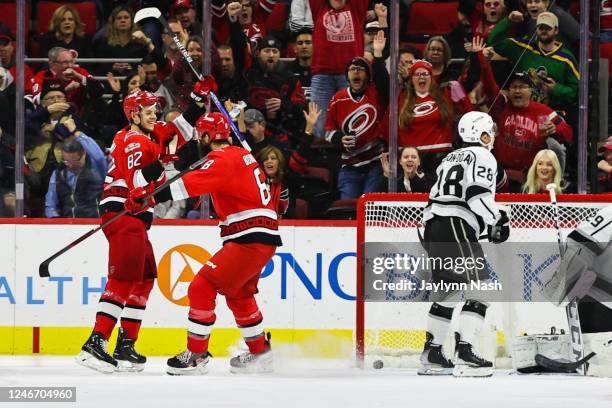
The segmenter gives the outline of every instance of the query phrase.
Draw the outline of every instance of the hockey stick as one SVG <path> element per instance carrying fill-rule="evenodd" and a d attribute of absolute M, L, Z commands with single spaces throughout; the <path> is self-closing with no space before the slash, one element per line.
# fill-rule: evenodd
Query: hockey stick
<path fill-rule="evenodd" d="M 39 266 L 39 277 L 50 277 L 49 268 L 50 263 L 61 255 L 85 240 L 100 230 L 104 228 L 129 212 L 126 208 L 97 227 L 78 238 L 42 262 Z M 207 156 L 201 158 L 179 173 L 167 180 L 153 191 L 142 198 L 143 203 L 144 202 L 186 174 L 198 168 L 207 160 Z"/>
<path fill-rule="evenodd" d="M 158 8 L 154 7 L 148 7 L 137 11 L 134 17 L 134 23 L 137 23 L 142 20 L 148 18 L 154 18 L 158 20 L 169 34 L 180 52 L 184 60 L 199 80 L 203 78 L 202 74 L 195 68 L 193 59 L 180 40 L 177 35 L 172 32 L 166 20 Z M 239 140 L 242 145 L 246 150 L 251 151 L 251 149 L 244 137 L 238 129 L 227 111 L 215 94 L 211 90 L 210 96 L 213 102 L 220 112 L 226 117 L 233 132 Z"/>
<path fill-rule="evenodd" d="M 573 298 L 566 307 L 566 314 L 571 338 L 572 350 L 573 355 L 576 361 L 581 361 L 584 357 L 584 353 L 583 344 L 580 321 L 579 318 L 577 301 Z M 565 253 L 565 246 L 562 237 L 562 233 L 560 227 L 558 205 L 556 195 L 556 185 L 552 183 L 545 186 L 549 193 L 552 207 L 554 224 L 557 232 L 557 238 L 559 247 L 560 257 L 563 257 Z M 584 364 L 580 364 L 576 369 L 577 372 L 582 375 L 586 375 L 586 370 Z"/>
<path fill-rule="evenodd" d="M 572 361 L 565 359 L 556 360 L 547 357 L 540 354 L 535 354 L 535 361 L 538 365 L 554 372 L 568 373 L 579 372 L 579 369 L 594 356 L 597 354 L 595 352 L 591 352 L 591 353 L 584 357 L 576 361 Z"/>

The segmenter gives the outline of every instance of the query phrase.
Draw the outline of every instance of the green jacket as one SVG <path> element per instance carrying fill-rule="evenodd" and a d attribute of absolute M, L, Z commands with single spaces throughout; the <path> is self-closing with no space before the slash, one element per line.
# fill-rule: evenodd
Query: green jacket
<path fill-rule="evenodd" d="M 552 105 L 569 104 L 573 105 L 577 103 L 578 87 L 580 76 L 576 60 L 572 52 L 559 42 L 555 42 L 555 47 L 549 54 L 541 50 L 537 43 L 531 45 L 528 38 L 508 38 L 507 33 L 512 25 L 508 18 L 504 18 L 493 28 L 488 37 L 487 43 L 493 46 L 497 53 L 507 58 L 517 65 L 515 71 L 519 72 L 526 71 L 531 68 L 545 67 L 549 76 L 556 81 L 556 85 L 548 95 Z"/>

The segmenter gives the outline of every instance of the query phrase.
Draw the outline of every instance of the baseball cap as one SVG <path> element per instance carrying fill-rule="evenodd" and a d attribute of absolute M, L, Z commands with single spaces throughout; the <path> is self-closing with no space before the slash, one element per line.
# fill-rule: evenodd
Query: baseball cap
<path fill-rule="evenodd" d="M 531 79 L 527 73 L 523 72 L 513 72 L 508 81 L 508 86 L 511 86 L 510 85 L 513 81 L 518 80 L 530 86 L 531 88 L 533 85 Z"/>
<path fill-rule="evenodd" d="M 250 125 L 256 122 L 262 122 L 266 121 L 264 116 L 259 110 L 255 109 L 249 109 L 245 112 L 245 116 L 244 118 L 245 124 Z"/>
<path fill-rule="evenodd" d="M 543 25 L 549 26 L 549 27 L 553 28 L 557 28 L 558 26 L 558 19 L 556 15 L 550 12 L 543 12 L 538 15 L 536 23 L 536 26 Z"/>
<path fill-rule="evenodd" d="M 380 23 L 377 21 L 373 21 L 366 24 L 365 29 L 366 32 L 371 31 L 378 31 L 380 28 Z"/>
<path fill-rule="evenodd" d="M 191 0 L 175 0 L 173 5 L 173 9 L 175 10 L 181 7 L 188 8 L 194 8 L 193 3 L 192 4 Z"/>
<path fill-rule="evenodd" d="M 4 33 L 0 34 L 0 44 L 2 45 L 6 45 L 13 41 L 14 41 L 14 39 L 11 34 L 7 33 Z"/>
<path fill-rule="evenodd" d="M 44 80 L 44 81 L 40 97 L 41 100 L 44 99 L 45 95 L 50 92 L 54 91 L 58 91 L 63 93 L 66 94 L 66 92 L 60 81 L 55 79 L 46 79 L 48 80 Z"/>
<path fill-rule="evenodd" d="M 612 150 L 612 136 L 610 136 L 603 145 L 599 147 L 598 152 L 601 153 L 605 152 L 607 150 Z"/>
<path fill-rule="evenodd" d="M 281 48 L 281 44 L 279 40 L 272 36 L 269 35 L 265 37 L 258 43 L 258 49 L 260 50 L 266 48 L 274 48 L 279 50 L 280 51 L 282 47 Z"/>

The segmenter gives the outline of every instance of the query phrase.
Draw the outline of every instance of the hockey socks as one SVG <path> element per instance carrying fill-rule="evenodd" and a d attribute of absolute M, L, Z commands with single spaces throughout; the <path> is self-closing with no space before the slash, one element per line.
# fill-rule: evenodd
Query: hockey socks
<path fill-rule="evenodd" d="M 449 307 L 442 304 L 434 302 L 431 307 L 428 315 L 427 326 L 427 332 L 434 336 L 430 343 L 441 345 L 446 341 L 453 313 L 453 307 Z"/>
<path fill-rule="evenodd" d="M 110 278 L 105 286 L 105 290 L 100 299 L 98 311 L 96 315 L 96 320 L 93 332 L 98 332 L 102 334 L 104 340 L 108 340 L 116 323 L 120 318 L 123 312 L 124 306 L 131 292 L 133 282 L 129 281 L 122 281 Z"/>
<path fill-rule="evenodd" d="M 190 302 L 190 308 L 188 318 L 188 333 L 187 350 L 197 354 L 207 353 L 208 345 L 211 331 L 216 319 L 216 315 L 214 312 L 217 292 L 214 286 L 202 275 L 198 273 L 193 280 L 188 289 L 188 295 Z"/>
<path fill-rule="evenodd" d="M 137 340 L 142 321 L 143 316 L 150 293 L 154 285 L 154 279 L 147 280 L 133 283 L 129 296 L 123 310 L 120 324 L 125 333 L 125 337 L 133 340 Z"/>
<path fill-rule="evenodd" d="M 232 311 L 234 315 L 236 323 L 249 349 L 252 354 L 261 354 L 270 348 L 266 342 L 263 327 L 263 317 L 258 307 L 254 297 L 251 297 L 243 299 L 226 299 L 228 306 Z"/>

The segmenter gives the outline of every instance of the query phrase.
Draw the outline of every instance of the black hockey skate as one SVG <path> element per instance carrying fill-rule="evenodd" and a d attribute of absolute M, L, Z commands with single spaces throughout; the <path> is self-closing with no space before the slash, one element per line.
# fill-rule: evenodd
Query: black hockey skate
<path fill-rule="evenodd" d="M 470 343 L 461 340 L 459 334 L 455 333 L 456 338 L 455 361 L 455 367 L 453 371 L 453 376 L 458 377 L 488 377 L 493 375 L 493 363 L 481 357 Z"/>
<path fill-rule="evenodd" d="M 117 371 L 124 372 L 140 372 L 144 370 L 144 366 L 147 360 L 146 357 L 137 352 L 134 347 L 135 340 L 127 338 L 124 328 L 120 328 L 118 333 L 117 342 L 113 356 L 113 357 L 118 363 Z"/>
<path fill-rule="evenodd" d="M 104 338 L 102 334 L 98 332 L 92 332 L 89 338 L 83 346 L 80 353 L 75 359 L 77 363 L 84 366 L 106 374 L 114 373 L 118 365 L 117 361 L 107 353 L 108 342 Z"/>
<path fill-rule="evenodd" d="M 212 356 L 210 353 L 194 353 L 188 350 L 186 350 L 167 360 L 167 373 L 170 375 L 205 375 L 208 371 L 207 366 Z"/>
<path fill-rule="evenodd" d="M 452 375 L 453 373 L 454 365 L 451 360 L 446 357 L 442 345 L 433 343 L 433 335 L 426 331 L 426 341 L 420 360 L 422 367 L 417 371 L 418 375 Z"/>

